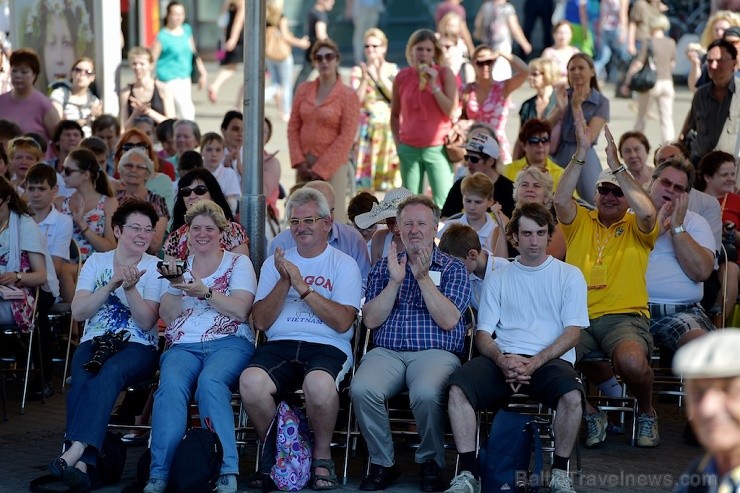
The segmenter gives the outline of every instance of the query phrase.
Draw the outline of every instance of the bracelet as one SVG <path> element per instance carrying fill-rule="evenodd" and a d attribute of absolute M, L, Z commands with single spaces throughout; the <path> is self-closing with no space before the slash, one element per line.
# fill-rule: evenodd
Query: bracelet
<path fill-rule="evenodd" d="M 305 299 L 310 293 L 314 292 L 314 290 L 310 285 L 308 288 L 300 297 L 301 300 Z"/>
<path fill-rule="evenodd" d="M 81 231 L 82 236 L 83 235 L 87 233 L 90 229 L 89 225 L 88 227 L 87 225 L 86 229 Z"/>
<path fill-rule="evenodd" d="M 611 173 L 614 177 L 615 176 L 619 173 L 625 171 L 627 169 L 624 164 L 622 164 L 615 170 L 611 171 Z"/>
<path fill-rule="evenodd" d="M 436 86 L 432 91 L 433 94 L 436 94 L 441 92 L 441 90 L 439 86 Z"/>
<path fill-rule="evenodd" d="M 573 162 L 580 165 L 584 165 L 586 162 L 585 160 L 581 160 L 577 159 L 575 153 L 571 158 L 571 162 Z"/>

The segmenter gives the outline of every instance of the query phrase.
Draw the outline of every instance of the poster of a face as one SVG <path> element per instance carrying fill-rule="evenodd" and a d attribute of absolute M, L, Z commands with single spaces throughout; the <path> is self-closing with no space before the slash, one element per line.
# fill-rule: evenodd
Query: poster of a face
<path fill-rule="evenodd" d="M 94 53 L 95 49 L 92 16 L 93 0 L 13 0 L 12 5 L 13 31 L 12 36 L 15 40 L 14 47 L 29 47 L 35 49 L 41 60 L 41 70 L 37 84 L 38 89 L 44 90 L 48 84 L 60 79 L 69 79 L 73 63 L 79 58 L 85 56 L 95 59 Z"/>

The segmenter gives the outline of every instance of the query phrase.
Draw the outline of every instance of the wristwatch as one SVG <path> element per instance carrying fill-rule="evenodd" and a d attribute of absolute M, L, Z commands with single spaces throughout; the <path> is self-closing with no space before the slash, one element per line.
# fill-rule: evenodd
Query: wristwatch
<path fill-rule="evenodd" d="M 211 288 L 209 288 L 207 293 L 204 295 L 204 299 L 207 301 L 211 299 L 213 293 Z"/>
<path fill-rule="evenodd" d="M 20 272 L 16 272 L 16 282 L 21 282 L 22 280 L 22 274 Z"/>
<path fill-rule="evenodd" d="M 680 226 L 671 229 L 670 231 L 672 236 L 675 236 L 682 233 L 686 232 L 686 231 L 683 225 L 678 225 Z"/>

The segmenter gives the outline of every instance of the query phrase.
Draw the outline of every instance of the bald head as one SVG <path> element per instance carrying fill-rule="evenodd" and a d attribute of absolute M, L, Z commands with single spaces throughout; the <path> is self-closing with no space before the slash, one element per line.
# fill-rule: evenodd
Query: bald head
<path fill-rule="evenodd" d="M 333 214 L 335 199 L 333 188 L 330 183 L 323 181 L 319 180 L 315 180 L 309 182 L 304 185 L 305 188 L 310 188 L 319 191 L 326 199 Z"/>

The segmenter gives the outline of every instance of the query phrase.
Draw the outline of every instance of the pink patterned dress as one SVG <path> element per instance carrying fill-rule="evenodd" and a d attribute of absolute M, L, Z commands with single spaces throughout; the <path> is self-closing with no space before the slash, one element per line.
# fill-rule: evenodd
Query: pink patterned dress
<path fill-rule="evenodd" d="M 478 86 L 477 82 L 468 85 L 463 95 L 464 107 L 464 111 L 467 119 L 485 123 L 489 125 L 495 130 L 497 139 L 501 149 L 501 156 L 503 164 L 509 164 L 512 160 L 511 147 L 506 135 L 506 127 L 509 110 L 509 99 L 504 97 L 503 93 L 505 85 L 505 81 L 494 81 L 486 98 L 481 105 L 478 101 L 475 90 Z"/>
<path fill-rule="evenodd" d="M 84 214 L 85 221 L 93 232 L 102 237 L 105 232 L 105 209 L 106 195 L 101 195 L 100 199 L 92 209 Z M 96 250 L 85 237 L 78 226 L 74 223 L 73 234 L 73 238 L 77 243 L 79 247 L 81 256 L 83 263 Z M 61 212 L 68 214 L 71 218 L 72 214 L 70 206 L 70 197 L 66 197 L 62 203 L 61 208 Z"/>

